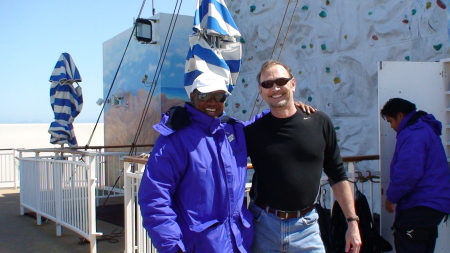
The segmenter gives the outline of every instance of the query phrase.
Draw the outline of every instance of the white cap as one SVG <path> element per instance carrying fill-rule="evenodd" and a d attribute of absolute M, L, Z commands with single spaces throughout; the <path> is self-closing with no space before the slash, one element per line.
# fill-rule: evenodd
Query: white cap
<path fill-rule="evenodd" d="M 193 81 L 191 92 L 193 92 L 196 88 L 199 92 L 204 93 L 209 93 L 215 91 L 220 91 L 218 90 L 224 91 L 228 94 L 232 94 L 228 92 L 227 83 L 227 82 L 224 77 L 214 74 L 206 73 L 204 73 L 200 75 Z"/>

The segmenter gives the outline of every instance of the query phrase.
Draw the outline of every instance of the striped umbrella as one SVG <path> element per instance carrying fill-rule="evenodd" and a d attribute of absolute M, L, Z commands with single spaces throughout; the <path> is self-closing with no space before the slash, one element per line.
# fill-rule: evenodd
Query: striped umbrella
<path fill-rule="evenodd" d="M 77 142 L 72 124 L 75 118 L 81 111 L 83 104 L 82 90 L 78 83 L 82 81 L 80 74 L 70 54 L 66 53 L 62 53 L 53 71 L 49 81 L 51 82 L 50 95 L 50 101 L 54 114 L 54 122 L 52 122 L 48 131 L 51 135 L 50 143 L 55 144 L 62 144 L 66 143 L 70 146 L 77 146 Z M 77 82 L 77 86 L 75 89 L 72 83 Z"/>
<path fill-rule="evenodd" d="M 192 83 L 201 73 L 213 73 L 222 77 L 226 80 L 230 93 L 233 89 L 235 84 L 240 70 L 242 53 L 241 47 L 241 43 L 236 41 L 236 38 L 240 36 L 238 29 L 228 10 L 224 0 L 197 0 L 197 7 L 194 18 L 194 27 L 193 25 L 194 34 L 189 37 L 190 47 L 186 58 L 184 82 L 185 89 L 189 96 L 192 91 Z"/>

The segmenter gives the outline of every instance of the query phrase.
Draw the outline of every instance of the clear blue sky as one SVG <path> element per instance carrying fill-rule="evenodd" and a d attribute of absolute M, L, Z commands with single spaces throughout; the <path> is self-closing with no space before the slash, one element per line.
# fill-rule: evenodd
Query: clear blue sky
<path fill-rule="evenodd" d="M 20 0 L 16 1 L 6 0 L 0 0 L 0 123 L 51 123 L 53 119 L 53 112 L 50 105 L 49 96 L 50 82 L 48 81 L 55 65 L 62 52 L 70 53 L 81 74 L 83 81 L 79 84 L 83 89 L 84 106 L 81 112 L 74 122 L 96 122 L 102 108 L 94 103 L 102 96 L 103 72 L 102 43 L 133 26 L 133 18 L 137 18 L 143 2 L 142 0 Z M 145 18 L 152 16 L 152 1 L 157 12 L 173 13 L 177 0 L 147 0 L 140 17 Z M 182 2 L 180 14 L 193 16 L 197 0 L 178 0 Z"/>

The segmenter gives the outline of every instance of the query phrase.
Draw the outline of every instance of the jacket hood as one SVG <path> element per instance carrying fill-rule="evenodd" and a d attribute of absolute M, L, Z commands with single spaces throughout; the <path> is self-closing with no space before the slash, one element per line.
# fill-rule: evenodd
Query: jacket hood
<path fill-rule="evenodd" d="M 414 111 L 405 116 L 405 117 L 401 123 L 400 127 L 400 131 L 398 133 L 405 128 L 410 127 L 414 128 L 416 127 L 420 127 L 420 124 L 428 124 L 439 137 L 442 133 L 442 126 L 441 122 L 436 119 L 433 114 L 429 114 L 423 111 Z"/>
<path fill-rule="evenodd" d="M 220 128 L 220 123 L 231 123 L 238 122 L 233 118 L 229 117 L 224 111 L 223 114 L 220 118 L 214 118 L 203 113 L 194 108 L 191 104 L 187 102 L 184 107 L 179 106 L 175 106 L 169 109 L 166 113 L 162 114 L 161 121 L 157 124 L 152 127 L 162 135 L 167 136 L 195 122 L 201 127 L 209 130 L 209 132 L 213 133 Z"/>
<path fill-rule="evenodd" d="M 430 126 L 439 137 L 442 133 L 442 123 L 435 118 L 432 114 L 427 114 L 427 115 L 420 118 L 419 120 Z"/>

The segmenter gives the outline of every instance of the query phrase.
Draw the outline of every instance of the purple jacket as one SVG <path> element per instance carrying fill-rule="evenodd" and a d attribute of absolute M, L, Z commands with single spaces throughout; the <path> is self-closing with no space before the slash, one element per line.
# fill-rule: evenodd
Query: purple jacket
<path fill-rule="evenodd" d="M 248 252 L 253 239 L 252 217 L 244 202 L 244 194 L 247 169 L 247 154 L 243 127 L 243 123 L 226 116 L 219 118 L 213 118 L 201 112 L 186 104 L 191 123 L 186 127 L 176 131 L 166 127 L 167 115 L 163 117 L 162 121 L 153 127 L 161 134 L 156 142 L 146 167 L 139 190 L 138 197 L 143 219 L 143 224 L 159 253 L 183 251 L 190 252 Z"/>
<path fill-rule="evenodd" d="M 391 163 L 390 178 L 390 183 L 387 192 L 387 198 L 393 203 L 397 203 L 396 212 L 418 206 L 425 206 L 430 207 L 445 213 L 450 213 L 450 173 L 445 152 L 440 138 L 442 126 L 441 122 L 437 121 L 433 115 L 421 111 L 417 112 L 414 111 L 404 117 L 399 127 L 397 134 L 397 141 L 393 158 Z"/>

